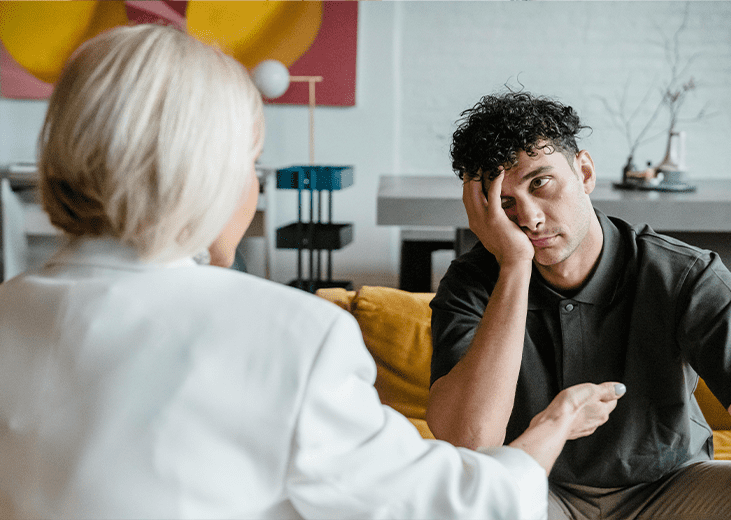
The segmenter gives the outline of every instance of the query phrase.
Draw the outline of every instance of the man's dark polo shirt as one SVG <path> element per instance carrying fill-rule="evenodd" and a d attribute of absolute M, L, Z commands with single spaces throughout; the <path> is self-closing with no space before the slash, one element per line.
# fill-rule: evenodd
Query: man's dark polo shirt
<path fill-rule="evenodd" d="M 699 374 L 727 409 L 731 403 L 731 275 L 717 255 L 658 234 L 646 226 L 633 227 L 621 220 L 597 213 L 605 238 L 598 266 L 582 288 L 573 295 L 563 295 L 547 285 L 534 267 L 530 283 L 526 332 L 513 412 L 507 425 L 506 445 L 526 430 L 532 417 L 547 407 L 560 390 L 584 382 L 620 381 L 628 389 L 607 422 L 591 436 L 568 442 L 552 469 L 551 480 L 600 487 L 618 487 L 656 480 L 688 463 L 713 458 L 712 434 L 693 396 Z M 454 261 L 440 284 L 432 305 L 432 331 L 433 337 L 432 382 L 450 371 L 468 348 L 498 277 L 499 267 L 494 257 L 480 244 Z"/>

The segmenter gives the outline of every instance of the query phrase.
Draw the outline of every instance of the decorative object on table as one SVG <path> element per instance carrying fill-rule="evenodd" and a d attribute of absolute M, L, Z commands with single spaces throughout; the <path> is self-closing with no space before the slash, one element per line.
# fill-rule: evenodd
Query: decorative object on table
<path fill-rule="evenodd" d="M 615 187 L 622 189 L 647 190 L 674 192 L 690 192 L 696 190 L 696 186 L 688 184 L 683 180 L 687 171 L 685 165 L 685 131 L 670 131 L 665 156 L 662 162 L 653 168 L 649 162 L 645 170 L 635 170 L 630 157 L 623 171 L 623 178 L 621 183 L 614 183 Z"/>
<path fill-rule="evenodd" d="M 651 88 L 631 115 L 626 114 L 626 105 L 627 87 L 616 109 L 606 99 L 602 99 L 605 106 L 625 135 L 629 148 L 627 161 L 623 169 L 622 180 L 613 184 L 618 189 L 682 192 L 694 191 L 696 187 L 686 182 L 687 171 L 685 163 L 685 132 L 678 129 L 678 124 L 701 120 L 707 116 L 707 104 L 693 118 L 680 118 L 681 110 L 688 94 L 697 87 L 693 76 L 686 78 L 685 74 L 696 56 L 683 61 L 680 50 L 680 36 L 685 28 L 688 20 L 688 12 L 687 7 L 682 23 L 671 38 L 664 36 L 664 49 L 670 71 L 669 79 L 661 88 L 661 97 L 654 110 L 642 129 L 637 135 L 633 137 L 632 126 L 633 120 L 655 89 Z M 664 159 L 654 167 L 650 161 L 644 170 L 638 170 L 633 163 L 638 146 L 662 135 L 667 137 L 667 145 Z M 647 135 L 660 113 L 665 107 L 668 112 L 668 125 L 666 130 L 653 135 Z"/>
<path fill-rule="evenodd" d="M 332 218 L 332 192 L 346 188 L 353 184 L 353 168 L 349 166 L 326 166 L 308 165 L 285 168 L 277 171 L 277 189 L 296 189 L 298 193 L 298 221 L 277 229 L 276 248 L 297 249 L 297 278 L 288 284 L 312 293 L 321 288 L 341 287 L 349 290 L 353 288 L 351 281 L 337 281 L 332 279 L 332 252 L 348 245 L 353 239 L 353 223 L 333 223 Z M 309 220 L 303 220 L 303 192 L 309 192 Z M 326 222 L 322 218 L 322 191 L 328 192 L 328 212 Z M 303 272 L 303 254 L 309 251 L 309 275 L 306 279 Z M 322 251 L 327 252 L 327 278 L 322 277 Z M 316 205 L 314 194 L 316 190 L 318 194 Z M 317 215 L 315 220 L 315 206 Z"/>

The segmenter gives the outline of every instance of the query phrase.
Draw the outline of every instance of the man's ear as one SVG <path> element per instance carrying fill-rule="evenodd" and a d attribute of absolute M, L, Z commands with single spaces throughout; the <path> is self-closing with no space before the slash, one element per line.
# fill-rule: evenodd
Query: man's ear
<path fill-rule="evenodd" d="M 587 150 L 581 150 L 576 155 L 574 161 L 575 170 L 584 186 L 584 190 L 587 195 L 591 193 L 594 189 L 596 184 L 596 174 L 593 160 Z"/>

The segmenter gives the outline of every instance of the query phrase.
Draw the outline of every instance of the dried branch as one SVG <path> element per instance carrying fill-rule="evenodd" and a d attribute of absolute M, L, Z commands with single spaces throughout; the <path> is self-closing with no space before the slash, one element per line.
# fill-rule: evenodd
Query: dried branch
<path fill-rule="evenodd" d="M 687 2 L 682 22 L 669 38 L 660 26 L 655 24 L 658 33 L 661 37 L 666 61 L 669 69 L 669 76 L 667 80 L 661 83 L 659 99 L 646 123 L 637 135 L 633 135 L 632 127 L 642 108 L 648 105 L 651 95 L 655 91 L 655 87 L 651 87 L 645 94 L 640 102 L 629 116 L 626 113 L 626 103 L 630 80 L 626 83 L 622 96 L 618 103 L 616 108 L 605 98 L 600 97 L 605 108 L 612 117 L 614 124 L 623 132 L 629 148 L 629 164 L 636 150 L 640 145 L 650 141 L 662 135 L 668 135 L 676 130 L 677 124 L 681 122 L 693 122 L 709 117 L 708 105 L 704 106 L 695 117 L 687 118 L 681 118 L 681 111 L 689 93 L 697 87 L 693 76 L 687 77 L 693 63 L 701 54 L 696 53 L 684 60 L 681 50 L 681 36 L 687 28 L 689 19 L 689 6 Z M 669 115 L 669 125 L 668 130 L 647 136 L 664 107 L 667 107 Z"/>
<path fill-rule="evenodd" d="M 613 118 L 614 125 L 622 132 L 627 142 L 630 157 L 634 155 L 637 147 L 656 138 L 657 134 L 646 138 L 645 134 L 650 130 L 661 111 L 663 106 L 662 98 L 656 105 L 650 117 L 637 135 L 633 136 L 633 129 L 634 123 L 639 114 L 642 107 L 646 106 L 655 88 L 651 86 L 629 116 L 626 113 L 627 96 L 630 86 L 630 80 L 628 79 L 617 108 L 612 105 L 609 100 L 601 96 L 597 96 L 607 111 Z"/>

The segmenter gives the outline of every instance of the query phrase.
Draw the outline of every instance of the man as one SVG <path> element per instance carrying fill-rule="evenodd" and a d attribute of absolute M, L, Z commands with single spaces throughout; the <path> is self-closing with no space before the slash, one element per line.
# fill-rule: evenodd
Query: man
<path fill-rule="evenodd" d="M 583 128 L 573 108 L 524 92 L 485 97 L 462 116 L 452 144 L 453 167 L 464 182 L 463 200 L 471 228 L 480 243 L 452 263 L 433 300 L 433 335 L 432 384 L 426 420 L 437 437 L 465 447 L 509 444 L 561 389 L 584 382 L 623 381 L 628 390 L 607 422 L 592 435 L 566 444 L 550 475 L 549 518 L 731 518 L 731 463 L 713 460 L 712 435 L 692 394 L 700 375 L 731 414 L 731 275 L 716 255 L 594 210 L 589 197 L 597 178 L 590 152 L 578 149 L 575 138 Z"/>

